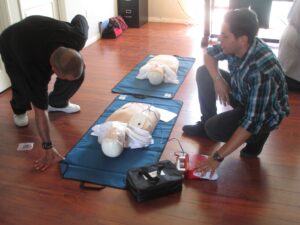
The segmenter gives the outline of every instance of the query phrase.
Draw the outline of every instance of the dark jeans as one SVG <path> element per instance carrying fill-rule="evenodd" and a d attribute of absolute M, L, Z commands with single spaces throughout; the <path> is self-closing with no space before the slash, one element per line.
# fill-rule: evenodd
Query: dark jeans
<path fill-rule="evenodd" d="M 287 87 L 288 85 L 288 90 L 291 91 L 299 92 L 300 90 L 300 82 L 291 78 L 290 78 L 286 76 L 285 79 L 286 77 Z M 300 71 L 299 72 L 300 74 Z"/>
<path fill-rule="evenodd" d="M 229 7 L 230 9 L 247 8 L 250 6 L 252 10 L 256 12 L 258 19 L 260 28 L 269 28 L 269 21 L 272 3 L 272 0 L 230 0 L 229 5 Z"/>
<path fill-rule="evenodd" d="M 71 81 L 65 80 L 63 80 L 56 78 L 56 82 L 55 82 L 53 90 L 49 95 L 49 105 L 60 108 L 65 107 L 68 105 L 69 100 L 76 92 L 80 87 L 84 79 L 85 75 L 83 74 L 79 79 Z"/>
<path fill-rule="evenodd" d="M 11 105 L 12 109 L 15 114 L 22 114 L 31 109 L 31 105 L 30 94 L 31 93 L 30 88 L 26 81 L 25 77 L 25 73 L 22 68 L 11 55 L 9 49 L 6 50 L 4 40 L 0 34 L 0 53 L 7 73 L 11 81 L 12 93 Z M 49 95 L 48 101 L 51 106 L 56 107 L 63 107 L 67 106 L 70 98 L 74 95 L 81 85 L 84 79 L 84 75 L 79 79 L 74 81 L 62 80 L 57 78 L 53 90 Z M 47 108 L 47 101 L 42 108 Z"/>
<path fill-rule="evenodd" d="M 217 113 L 216 100 L 216 96 L 213 81 L 210 76 L 208 71 L 205 66 L 198 67 L 196 78 L 198 89 L 198 95 L 200 106 L 201 114 L 202 112 L 201 120 L 205 125 L 205 130 L 208 137 L 214 140 L 223 142 L 227 142 L 239 126 L 241 120 L 245 113 L 245 109 L 241 106 L 237 104 L 230 95 L 230 104 L 234 109 L 218 114 Z M 267 126 L 263 126 L 260 132 L 256 135 L 252 135 L 247 141 L 248 145 L 251 144 L 257 145 L 255 144 L 263 145 L 269 135 L 270 130 Z M 230 77 L 228 72 L 221 70 L 221 75 L 227 82 L 230 86 Z M 258 146 L 254 146 L 255 148 Z"/>

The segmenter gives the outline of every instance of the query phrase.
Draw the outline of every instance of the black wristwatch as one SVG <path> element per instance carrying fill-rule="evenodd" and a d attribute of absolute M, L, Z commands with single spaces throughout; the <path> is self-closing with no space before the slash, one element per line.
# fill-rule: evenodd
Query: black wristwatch
<path fill-rule="evenodd" d="M 212 157 L 215 161 L 221 162 L 225 159 L 224 158 L 220 156 L 218 152 L 215 152 Z"/>
<path fill-rule="evenodd" d="M 45 150 L 51 149 L 53 146 L 51 142 L 43 142 L 42 144 L 42 148 Z"/>

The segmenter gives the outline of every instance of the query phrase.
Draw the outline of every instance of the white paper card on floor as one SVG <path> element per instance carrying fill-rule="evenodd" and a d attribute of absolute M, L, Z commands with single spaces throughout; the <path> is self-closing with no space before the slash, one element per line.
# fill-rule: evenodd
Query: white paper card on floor
<path fill-rule="evenodd" d="M 31 143 L 19 143 L 18 148 L 17 146 L 17 151 L 29 151 L 33 149 L 34 143 L 30 142 Z"/>

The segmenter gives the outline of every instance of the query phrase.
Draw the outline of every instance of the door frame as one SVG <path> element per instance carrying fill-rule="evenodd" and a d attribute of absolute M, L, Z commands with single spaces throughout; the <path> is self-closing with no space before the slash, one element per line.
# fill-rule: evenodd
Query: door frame
<path fill-rule="evenodd" d="M 8 0 L 3 0 L 5 1 L 0 1 L 0 34 L 10 23 L 11 25 L 11 18 L 9 14 Z M 0 56 L 0 94 L 9 88 L 10 88 L 11 84 L 10 80 L 4 68 L 4 65 Z"/>
<path fill-rule="evenodd" d="M 53 0 L 52 10 L 54 11 L 54 18 L 57 19 L 61 20 L 64 15 L 65 15 L 65 11 L 66 7 L 65 6 L 65 1 L 67 0 Z M 23 10 L 22 11 L 23 3 L 22 4 L 21 0 L 18 0 L 18 4 L 21 18 L 24 19 L 25 16 Z"/>
<path fill-rule="evenodd" d="M 2 32 L 5 28 L 7 26 L 10 24 L 11 24 L 11 20 L 9 14 L 8 0 L 3 0 L 5 1 L 0 1 L 0 32 Z"/>

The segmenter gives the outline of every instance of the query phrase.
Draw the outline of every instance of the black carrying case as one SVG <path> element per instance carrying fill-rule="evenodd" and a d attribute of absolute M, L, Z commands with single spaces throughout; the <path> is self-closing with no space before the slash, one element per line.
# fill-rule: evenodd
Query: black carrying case
<path fill-rule="evenodd" d="M 131 192 L 138 202 L 140 202 L 168 195 L 176 192 L 180 192 L 182 189 L 183 177 L 174 164 L 168 160 L 164 160 L 157 163 L 142 167 L 132 169 L 127 172 L 126 185 L 127 183 L 127 189 Z"/>

